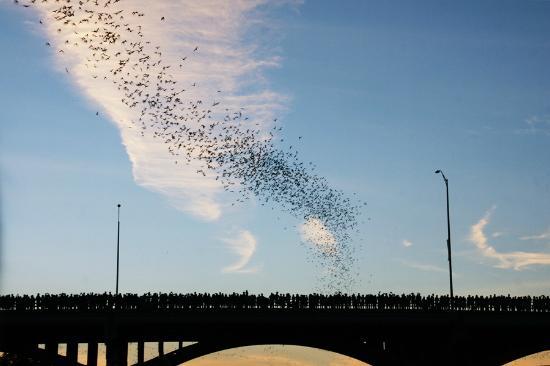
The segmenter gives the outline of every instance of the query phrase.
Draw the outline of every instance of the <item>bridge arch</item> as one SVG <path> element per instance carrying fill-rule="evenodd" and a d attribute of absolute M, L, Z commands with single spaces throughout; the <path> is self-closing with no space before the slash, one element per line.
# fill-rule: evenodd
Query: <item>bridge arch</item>
<path fill-rule="evenodd" d="M 291 342 L 263 341 L 254 340 L 244 341 L 239 340 L 234 342 L 219 342 L 201 341 L 168 353 L 161 357 L 152 359 L 145 362 L 141 365 L 147 366 L 160 365 L 178 365 L 205 356 L 218 352 L 227 351 L 244 347 L 276 345 L 294 346 L 330 352 L 351 358 L 369 365 L 377 365 L 384 364 L 383 359 L 387 357 L 382 350 L 375 350 L 374 347 L 368 347 L 364 343 L 362 348 L 359 344 L 345 346 L 316 342 Z"/>
<path fill-rule="evenodd" d="M 410 364 L 415 365 L 443 364 L 439 361 L 446 362 L 450 365 L 502 365 L 535 354 L 548 350 L 547 339 L 525 336 L 523 343 L 514 337 L 510 337 L 509 343 L 499 336 L 485 343 L 479 338 L 475 345 L 469 342 L 450 344 L 451 348 L 438 350 L 429 345 L 423 349 L 424 341 L 412 340 L 405 345 L 391 344 L 386 348 L 376 342 L 355 342 L 349 339 L 338 342 L 331 341 L 327 342 L 311 340 L 307 341 L 292 341 L 280 339 L 241 339 L 216 341 L 204 340 L 169 353 L 160 358 L 147 361 L 142 365 L 178 365 L 214 353 L 243 347 L 280 344 L 304 347 L 326 351 L 349 357 L 373 366 Z M 430 357 L 436 357 L 437 363 Z M 416 350 L 416 354 L 410 351 Z"/>
<path fill-rule="evenodd" d="M 493 356 L 493 359 L 497 359 L 498 363 L 502 365 L 525 358 L 546 352 L 550 352 L 549 343 L 544 343 L 532 342 L 534 343 L 517 344 L 512 347 L 503 347 L 501 353 Z"/>
<path fill-rule="evenodd" d="M 550 361 L 550 346 L 547 346 L 545 350 L 526 355 L 514 360 L 508 362 L 510 362 L 524 360 L 533 360 L 533 359 L 545 364 L 545 365 L 547 364 L 543 362 L 547 362 Z"/>

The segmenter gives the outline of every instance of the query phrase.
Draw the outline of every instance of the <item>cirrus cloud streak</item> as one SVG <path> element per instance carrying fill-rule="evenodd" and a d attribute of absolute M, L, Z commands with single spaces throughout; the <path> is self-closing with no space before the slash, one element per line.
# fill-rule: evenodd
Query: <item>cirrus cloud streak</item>
<path fill-rule="evenodd" d="M 254 273 L 258 271 L 258 267 L 247 267 L 247 266 L 256 250 L 257 244 L 257 240 L 251 232 L 247 230 L 240 230 L 236 236 L 232 238 L 228 238 L 220 239 L 225 243 L 226 243 L 230 251 L 231 251 L 239 257 L 237 261 L 221 270 L 225 273 Z"/>
<path fill-rule="evenodd" d="M 219 103 L 223 108 L 238 109 L 245 106 L 250 120 L 262 127 L 268 127 L 277 113 L 284 109 L 287 98 L 269 89 L 265 81 L 264 70 L 280 66 L 280 58 L 262 44 L 269 44 L 265 34 L 259 34 L 258 29 L 271 27 L 263 9 L 271 3 L 266 0 L 231 1 L 215 0 L 193 1 L 189 0 L 159 1 L 134 0 L 118 2 L 109 6 L 111 12 L 121 12 L 130 29 L 140 29 L 146 40 L 150 53 L 159 52 L 170 76 L 185 90 L 183 102 L 202 100 L 208 104 Z M 70 27 L 62 27 L 53 19 L 52 10 L 59 6 L 58 2 L 35 2 L 41 22 L 36 21 L 32 28 L 45 34 L 57 70 L 68 78 L 89 102 L 94 112 L 99 110 L 99 116 L 105 116 L 117 126 L 131 163 L 134 180 L 137 184 L 163 195 L 177 208 L 199 218 L 209 221 L 220 219 L 226 204 L 222 195 L 223 187 L 211 174 L 198 174 L 200 168 L 197 162 L 175 165 L 175 160 L 163 143 L 149 134 L 143 135 L 132 122 L 139 118 L 139 112 L 121 102 L 125 97 L 124 92 L 103 75 L 109 74 L 120 65 L 115 57 L 94 66 L 90 62 L 90 50 L 85 46 L 63 47 L 67 45 L 77 45 L 82 33 L 93 33 L 96 25 L 78 22 L 88 14 L 78 12 L 73 16 L 78 28 L 76 32 Z M 128 43 L 141 41 L 135 32 L 120 29 Z M 119 44 L 113 44 L 110 53 L 125 52 L 125 48 Z M 143 12 L 144 16 L 129 16 L 134 12 Z"/>
<path fill-rule="evenodd" d="M 490 223 L 491 216 L 495 209 L 495 206 L 487 211 L 483 217 L 478 222 L 471 226 L 470 231 L 469 239 L 475 246 L 480 254 L 484 257 L 489 259 L 495 263 L 494 267 L 505 269 L 509 269 L 520 270 L 528 268 L 535 265 L 550 265 L 550 253 L 518 251 L 506 252 L 501 252 L 494 248 L 488 241 L 488 239 L 484 231 L 485 227 Z"/>

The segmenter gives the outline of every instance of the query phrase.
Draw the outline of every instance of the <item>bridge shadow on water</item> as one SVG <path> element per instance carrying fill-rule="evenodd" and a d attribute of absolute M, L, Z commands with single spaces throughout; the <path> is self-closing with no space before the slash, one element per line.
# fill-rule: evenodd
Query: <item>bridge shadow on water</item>
<path fill-rule="evenodd" d="M 397 295 L 391 294 L 367 295 L 328 295 L 312 294 L 308 295 L 272 294 L 268 296 L 244 294 L 128 294 L 117 297 L 107 294 L 19 296 L 0 296 L 0 350 L 31 357 L 43 364 L 70 365 L 83 364 L 97 366 L 102 343 L 106 344 L 105 357 L 107 365 L 129 365 L 129 356 L 136 355 L 130 364 L 147 365 L 174 365 L 199 362 L 205 355 L 220 355 L 223 350 L 238 350 L 242 347 L 282 344 L 300 346 L 329 351 L 374 365 L 501 365 L 524 356 L 549 349 L 550 341 L 550 305 L 548 297 L 473 296 L 449 298 L 444 296 Z M 149 360 L 145 358 L 145 344 L 156 342 L 157 356 Z M 58 356 L 59 344 L 66 344 L 64 356 Z M 165 349 L 166 342 L 178 342 L 174 349 Z M 86 344 L 86 357 L 80 355 L 80 345 Z"/>

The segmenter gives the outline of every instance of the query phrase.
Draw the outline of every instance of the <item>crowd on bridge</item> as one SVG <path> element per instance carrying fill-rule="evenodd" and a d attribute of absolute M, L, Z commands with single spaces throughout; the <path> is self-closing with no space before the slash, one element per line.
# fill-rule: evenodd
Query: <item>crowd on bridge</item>
<path fill-rule="evenodd" d="M 276 309 L 297 310 L 359 310 L 382 311 L 446 311 L 450 310 L 463 311 L 521 312 L 550 312 L 550 296 L 505 296 L 501 295 L 481 296 L 476 295 L 456 296 L 452 300 L 446 295 L 433 295 L 423 296 L 417 293 L 403 294 L 384 293 L 374 294 L 306 294 L 272 293 L 266 296 L 262 294 L 238 293 L 190 293 L 184 294 L 172 293 L 121 294 L 101 293 L 17 295 L 0 295 L 0 311 L 105 311 L 115 309 L 129 311 L 156 311 L 179 310 L 220 309 L 246 310 L 251 309 L 271 310 Z"/>

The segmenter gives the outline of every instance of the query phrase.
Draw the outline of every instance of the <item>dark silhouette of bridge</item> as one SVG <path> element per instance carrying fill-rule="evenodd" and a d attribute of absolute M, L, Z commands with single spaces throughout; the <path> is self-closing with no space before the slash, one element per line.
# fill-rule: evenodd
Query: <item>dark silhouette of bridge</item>
<path fill-rule="evenodd" d="M 308 295 L 272 294 L 268 296 L 244 294 L 130 294 L 115 296 L 104 294 L 15 296 L 0 296 L 0 350 L 25 356 L 44 364 L 77 365 L 78 343 L 88 344 L 87 365 L 97 365 L 98 343 L 107 344 L 107 365 L 127 365 L 128 342 L 138 342 L 138 365 L 176 365 L 214 352 L 242 346 L 269 344 L 290 344 L 318 348 L 343 354 L 374 365 L 499 365 L 550 348 L 550 297 L 470 296 L 454 297 L 451 309 L 448 296 L 433 296 L 381 294 L 375 295 L 328 295 L 312 294 Z M 158 342 L 159 356 L 144 362 L 144 342 Z M 163 342 L 180 342 L 180 348 L 168 353 L 163 351 Z M 67 343 L 66 357 L 57 355 L 57 346 L 62 343 Z M 196 342 L 186 347 L 182 342 Z M 38 344 L 45 344 L 45 349 L 39 349 Z"/>

